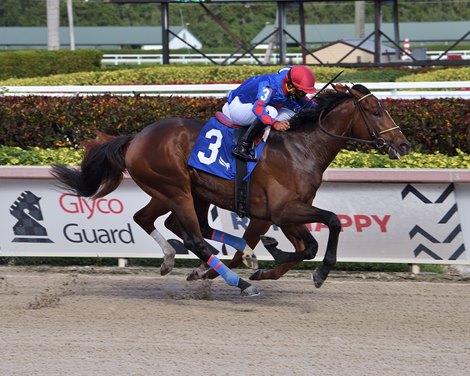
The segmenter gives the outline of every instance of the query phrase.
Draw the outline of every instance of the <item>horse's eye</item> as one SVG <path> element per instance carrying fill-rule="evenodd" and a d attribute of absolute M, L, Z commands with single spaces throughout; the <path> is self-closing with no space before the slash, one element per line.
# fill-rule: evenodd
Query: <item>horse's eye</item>
<path fill-rule="evenodd" d="M 373 115 L 377 117 L 381 116 L 380 115 L 379 111 L 375 111 L 374 113 L 373 111 Z"/>

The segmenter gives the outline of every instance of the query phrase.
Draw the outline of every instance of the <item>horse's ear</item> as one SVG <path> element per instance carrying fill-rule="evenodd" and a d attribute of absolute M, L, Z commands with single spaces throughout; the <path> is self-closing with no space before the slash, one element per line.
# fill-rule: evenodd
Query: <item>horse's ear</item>
<path fill-rule="evenodd" d="M 350 90 L 351 94 L 358 98 L 358 99 L 363 97 L 366 95 L 371 94 L 370 90 L 363 85 L 359 84 L 355 84 Z"/>
<path fill-rule="evenodd" d="M 332 86 L 336 92 L 345 92 L 349 89 L 348 88 L 345 84 L 336 83 L 338 84 L 332 84 Z"/>

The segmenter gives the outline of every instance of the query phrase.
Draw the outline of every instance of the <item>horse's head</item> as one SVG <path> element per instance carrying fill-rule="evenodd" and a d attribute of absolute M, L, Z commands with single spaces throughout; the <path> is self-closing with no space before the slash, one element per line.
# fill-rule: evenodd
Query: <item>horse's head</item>
<path fill-rule="evenodd" d="M 388 112 L 381 103 L 367 88 L 362 85 L 357 84 L 352 87 L 347 89 L 354 99 L 356 108 L 353 117 L 350 131 L 353 137 L 365 140 L 370 140 L 380 151 L 386 151 L 391 159 L 398 159 L 400 156 L 405 155 L 410 151 L 411 146 L 399 127 L 393 120 Z"/>

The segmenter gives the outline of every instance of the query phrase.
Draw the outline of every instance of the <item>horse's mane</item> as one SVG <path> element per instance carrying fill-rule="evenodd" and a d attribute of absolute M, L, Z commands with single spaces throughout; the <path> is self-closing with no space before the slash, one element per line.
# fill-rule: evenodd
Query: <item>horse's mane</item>
<path fill-rule="evenodd" d="M 306 125 L 315 127 L 317 125 L 320 114 L 324 117 L 331 110 L 346 99 L 351 98 L 351 94 L 347 91 L 339 91 L 339 92 L 330 90 L 319 94 L 315 99 L 315 101 L 318 105 L 298 112 L 294 117 L 290 119 L 290 124 L 292 131 Z M 364 85 L 357 84 L 352 87 L 352 89 L 356 90 L 365 95 L 371 93 Z"/>

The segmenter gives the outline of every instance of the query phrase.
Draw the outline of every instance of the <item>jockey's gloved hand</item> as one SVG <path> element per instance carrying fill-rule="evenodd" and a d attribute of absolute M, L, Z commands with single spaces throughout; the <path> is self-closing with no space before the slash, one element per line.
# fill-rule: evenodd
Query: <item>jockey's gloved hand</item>
<path fill-rule="evenodd" d="M 273 124 L 273 128 L 278 131 L 282 131 L 280 132 L 287 131 L 290 127 L 290 125 L 288 120 L 283 120 L 285 121 L 278 121 Z"/>

